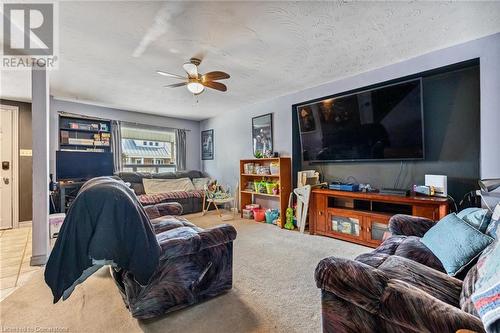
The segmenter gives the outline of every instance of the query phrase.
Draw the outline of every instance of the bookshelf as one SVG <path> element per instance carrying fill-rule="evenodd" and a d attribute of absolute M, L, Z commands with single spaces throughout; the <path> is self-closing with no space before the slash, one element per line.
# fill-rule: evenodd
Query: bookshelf
<path fill-rule="evenodd" d="M 288 203 L 289 196 L 292 189 L 291 174 L 291 157 L 279 157 L 277 158 L 245 159 L 240 160 L 240 207 L 253 203 L 256 197 L 260 197 L 264 199 L 275 200 L 279 201 L 280 213 L 283 222 Z M 256 181 L 259 181 L 263 178 L 279 184 L 279 190 L 277 194 L 267 193 L 259 193 L 248 184 Z M 252 164 L 267 168 L 273 164 L 276 172 L 269 172 L 269 174 L 264 174 L 256 172 L 247 172 L 249 171 L 244 169 L 246 164 Z M 242 212 L 240 216 L 244 216 Z"/>
<path fill-rule="evenodd" d="M 111 122 L 107 120 L 88 118 L 73 116 L 59 115 L 59 150 L 66 151 L 99 152 L 111 152 Z"/>

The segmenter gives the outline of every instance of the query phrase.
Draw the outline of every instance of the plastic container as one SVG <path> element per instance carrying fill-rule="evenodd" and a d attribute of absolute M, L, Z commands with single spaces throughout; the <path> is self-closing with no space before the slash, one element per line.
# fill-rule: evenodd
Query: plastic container
<path fill-rule="evenodd" d="M 279 169 L 280 171 L 279 164 L 279 163 L 274 162 L 270 164 L 270 173 L 273 175 L 279 175 Z"/>
<path fill-rule="evenodd" d="M 273 194 L 273 189 L 276 185 L 276 184 L 271 182 L 267 182 L 265 186 L 266 186 L 267 195 L 268 194 Z"/>
<path fill-rule="evenodd" d="M 266 219 L 265 214 L 266 210 L 262 208 L 258 208 L 253 210 L 254 216 L 254 220 L 257 222 L 264 222 Z"/>
<path fill-rule="evenodd" d="M 279 211 L 276 209 L 268 209 L 265 213 L 266 223 L 273 224 L 273 223 L 277 218 L 278 220 L 279 215 Z"/>

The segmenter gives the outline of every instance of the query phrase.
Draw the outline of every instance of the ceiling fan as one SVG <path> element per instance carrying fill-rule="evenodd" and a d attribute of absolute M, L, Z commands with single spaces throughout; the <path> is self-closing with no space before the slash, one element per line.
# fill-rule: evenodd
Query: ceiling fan
<path fill-rule="evenodd" d="M 164 86 L 171 88 L 186 86 L 189 91 L 195 95 L 199 95 L 204 91 L 206 87 L 225 92 L 227 89 L 226 85 L 216 81 L 230 78 L 230 75 L 221 71 L 214 71 L 203 74 L 200 74 L 198 70 L 201 60 L 197 58 L 191 58 L 190 61 L 183 64 L 183 69 L 187 72 L 187 77 L 158 70 L 157 73 L 164 76 L 184 80 L 185 82 L 166 85 Z"/>

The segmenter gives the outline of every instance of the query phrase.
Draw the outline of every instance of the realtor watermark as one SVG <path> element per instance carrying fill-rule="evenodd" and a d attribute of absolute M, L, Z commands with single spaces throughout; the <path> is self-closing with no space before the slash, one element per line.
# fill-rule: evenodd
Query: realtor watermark
<path fill-rule="evenodd" d="M 23 2 L 4 2 L 1 9 L 3 23 L 1 65 L 1 69 L 30 69 L 33 67 L 44 67 L 48 69 L 53 69 L 57 67 L 58 63 L 58 38 L 57 29 L 58 7 L 56 2 L 35 2 L 31 3 Z"/>

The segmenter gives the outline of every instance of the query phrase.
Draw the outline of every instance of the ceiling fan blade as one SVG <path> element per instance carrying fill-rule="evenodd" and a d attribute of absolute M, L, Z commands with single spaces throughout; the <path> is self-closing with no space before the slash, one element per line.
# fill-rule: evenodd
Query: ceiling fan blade
<path fill-rule="evenodd" d="M 171 88 L 184 86 L 188 84 L 188 82 L 181 82 L 183 83 L 178 83 L 174 84 L 166 85 L 163 87 L 167 87 Z"/>
<path fill-rule="evenodd" d="M 189 77 L 189 78 L 193 78 L 197 79 L 198 77 L 198 70 L 197 65 L 194 64 L 190 62 L 186 62 L 188 63 L 184 63 L 183 66 L 184 69 L 187 73 Z"/>
<path fill-rule="evenodd" d="M 184 77 L 183 77 L 179 75 L 166 72 L 158 70 L 157 69 L 156 73 L 164 76 L 178 79 L 182 79 L 186 80 L 188 78 Z"/>
<path fill-rule="evenodd" d="M 205 81 L 207 82 L 202 82 L 203 85 L 210 88 L 221 91 L 225 92 L 227 89 L 226 85 L 223 84 L 218 82 L 210 81 Z"/>
<path fill-rule="evenodd" d="M 220 71 L 212 71 L 202 75 L 202 81 L 208 81 L 221 80 L 230 78 L 230 75 L 224 72 Z"/>

